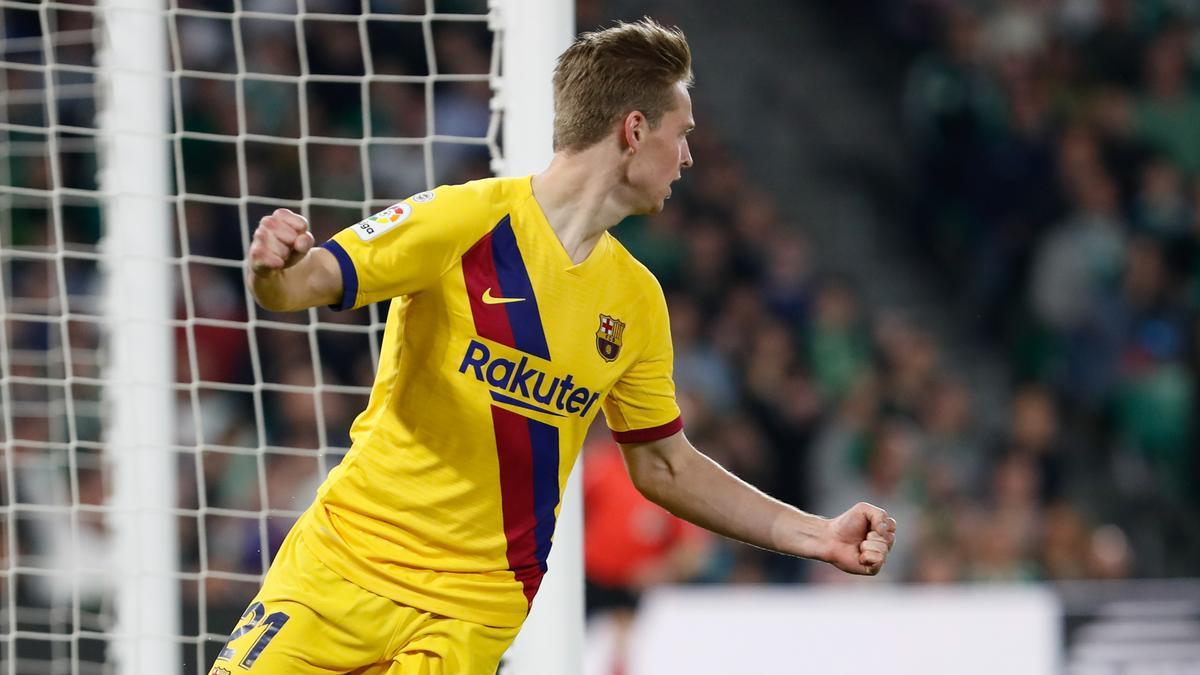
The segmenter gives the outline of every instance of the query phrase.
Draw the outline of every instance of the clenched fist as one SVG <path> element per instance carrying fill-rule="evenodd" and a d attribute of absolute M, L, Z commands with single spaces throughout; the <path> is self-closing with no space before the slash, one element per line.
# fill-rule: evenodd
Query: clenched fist
<path fill-rule="evenodd" d="M 314 238 L 308 230 L 308 222 L 304 217 L 284 208 L 278 208 L 270 215 L 262 218 L 253 235 L 248 257 L 251 272 L 257 275 L 290 267 L 304 258 L 315 242 Z"/>
<path fill-rule="evenodd" d="M 887 515 L 886 511 L 870 504 L 861 501 L 843 514 L 829 521 L 830 539 L 825 560 L 843 571 L 855 574 L 873 575 L 878 573 L 883 566 L 895 540 L 896 520 Z"/>

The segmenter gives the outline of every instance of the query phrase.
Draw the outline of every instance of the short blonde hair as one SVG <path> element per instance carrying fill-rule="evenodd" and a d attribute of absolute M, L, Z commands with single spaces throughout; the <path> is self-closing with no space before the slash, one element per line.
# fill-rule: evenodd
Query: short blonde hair
<path fill-rule="evenodd" d="M 553 78 L 555 114 L 553 150 L 580 151 L 602 140 L 615 122 L 636 109 L 644 114 L 652 128 L 657 126 L 666 112 L 673 108 L 674 102 L 672 89 L 678 82 L 692 85 L 691 54 L 685 35 L 676 27 L 667 28 L 647 17 L 633 23 L 618 22 L 614 27 L 583 34 L 559 57 Z"/>

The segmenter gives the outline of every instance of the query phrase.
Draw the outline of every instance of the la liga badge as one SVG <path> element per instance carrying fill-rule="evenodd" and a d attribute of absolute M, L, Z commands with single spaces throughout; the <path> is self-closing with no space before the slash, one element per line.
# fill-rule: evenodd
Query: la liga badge
<path fill-rule="evenodd" d="M 404 202 L 400 202 L 377 214 L 373 215 L 353 226 L 353 230 L 364 243 L 372 240 L 406 221 L 412 215 L 412 206 Z"/>
<path fill-rule="evenodd" d="M 610 362 L 616 359 L 620 351 L 625 323 L 613 317 L 601 314 L 600 323 L 596 335 L 596 346 L 601 357 L 606 361 Z"/>

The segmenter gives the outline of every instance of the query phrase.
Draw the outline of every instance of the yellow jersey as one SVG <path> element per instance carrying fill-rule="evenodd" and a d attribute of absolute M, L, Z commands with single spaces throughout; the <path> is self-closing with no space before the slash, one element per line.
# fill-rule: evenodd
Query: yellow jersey
<path fill-rule="evenodd" d="M 643 442 L 671 436 L 683 427 L 671 377 L 673 359 L 665 299 L 655 277 L 606 232 L 585 261 L 573 264 L 532 194 L 531 177 L 487 179 L 421 193 L 338 233 L 323 245 L 339 261 L 344 291 L 339 310 L 391 299 L 377 374 L 368 405 L 351 426 L 352 449 L 321 485 L 316 500 L 298 524 L 303 543 L 330 569 L 373 593 L 434 613 L 494 626 L 520 626 L 544 575 L 563 489 L 591 422 L 601 408 L 618 442 Z"/>

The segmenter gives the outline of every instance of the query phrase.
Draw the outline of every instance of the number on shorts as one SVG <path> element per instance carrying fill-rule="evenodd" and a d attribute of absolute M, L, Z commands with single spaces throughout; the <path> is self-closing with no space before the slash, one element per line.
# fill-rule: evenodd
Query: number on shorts
<path fill-rule="evenodd" d="M 221 660 L 231 660 L 235 652 L 233 648 L 229 646 L 230 643 L 253 630 L 262 619 L 265 612 L 265 609 L 261 602 L 255 602 L 244 612 L 240 620 L 249 622 L 235 628 L 228 638 L 223 648 L 217 658 Z"/>
<path fill-rule="evenodd" d="M 261 602 L 254 602 L 240 618 L 246 623 L 234 629 L 227 640 L 224 647 L 218 655 L 218 659 L 232 660 L 236 651 L 228 644 L 261 626 L 265 626 L 265 630 L 238 665 L 248 670 L 255 662 L 273 638 L 289 619 L 288 615 L 282 612 L 274 612 L 264 618 L 265 609 Z"/>
<path fill-rule="evenodd" d="M 262 623 L 267 627 L 239 665 L 243 668 L 249 669 L 254 663 L 273 638 L 289 619 L 288 615 L 282 612 L 274 612 L 266 617 Z"/>

